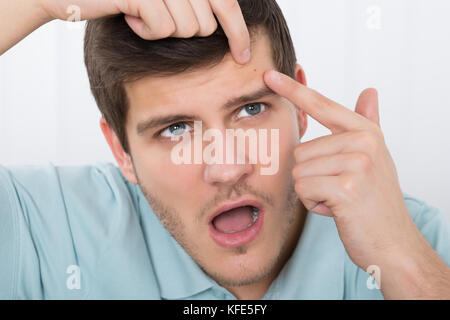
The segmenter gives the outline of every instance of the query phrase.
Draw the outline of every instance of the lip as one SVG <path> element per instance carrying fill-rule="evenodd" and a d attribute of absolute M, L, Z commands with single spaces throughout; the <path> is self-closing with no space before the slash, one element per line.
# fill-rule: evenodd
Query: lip
<path fill-rule="evenodd" d="M 213 214 L 210 216 L 209 223 L 209 232 L 212 239 L 219 245 L 226 248 L 231 248 L 243 245 L 250 242 L 256 238 L 260 231 L 263 225 L 264 217 L 264 209 L 260 202 L 255 200 L 247 199 L 243 199 L 233 202 L 229 202 L 224 205 Z M 240 206 L 253 206 L 259 209 L 258 219 L 254 222 L 252 226 L 244 230 L 230 234 L 223 233 L 218 231 L 213 225 L 212 221 L 215 217 L 224 212 Z"/>

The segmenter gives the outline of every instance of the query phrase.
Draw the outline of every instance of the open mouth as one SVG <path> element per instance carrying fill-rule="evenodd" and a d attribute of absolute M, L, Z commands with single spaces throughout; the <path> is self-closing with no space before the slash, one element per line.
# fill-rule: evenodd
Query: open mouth
<path fill-rule="evenodd" d="M 218 245 L 225 247 L 230 248 L 242 245 L 250 242 L 256 238 L 262 227 L 263 223 L 264 211 L 262 206 L 258 201 L 245 200 L 235 203 L 226 205 L 219 211 L 214 214 L 210 219 L 209 228 L 211 237 Z"/>
<path fill-rule="evenodd" d="M 231 209 L 224 212 L 215 217 L 212 221 L 213 226 L 220 232 L 227 234 L 231 234 L 243 231 L 250 227 L 255 223 L 259 216 L 259 209 L 254 206 L 248 205 Z"/>

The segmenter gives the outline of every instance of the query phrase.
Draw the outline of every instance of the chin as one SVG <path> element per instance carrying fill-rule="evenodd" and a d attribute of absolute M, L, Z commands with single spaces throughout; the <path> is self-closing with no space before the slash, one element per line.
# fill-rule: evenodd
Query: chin
<path fill-rule="evenodd" d="M 214 279 L 220 284 L 224 286 L 228 286 L 233 287 L 249 285 L 256 283 L 266 278 L 270 273 L 271 270 L 270 265 L 265 268 L 259 265 L 258 268 L 247 268 L 247 266 L 240 266 L 239 268 L 232 270 L 229 268 L 222 273 L 217 272 L 209 275 Z"/>
<path fill-rule="evenodd" d="M 258 252 L 252 252 L 251 248 L 245 249 L 244 247 L 245 253 L 241 253 L 235 252 L 220 259 L 220 265 L 210 267 L 214 270 L 205 270 L 205 272 L 219 283 L 226 286 L 239 286 L 248 285 L 259 281 L 265 278 L 272 271 L 277 259 L 276 255 L 274 256 L 267 256 L 267 250 L 263 250 Z M 240 247 L 236 247 L 233 251 L 238 251 Z"/>

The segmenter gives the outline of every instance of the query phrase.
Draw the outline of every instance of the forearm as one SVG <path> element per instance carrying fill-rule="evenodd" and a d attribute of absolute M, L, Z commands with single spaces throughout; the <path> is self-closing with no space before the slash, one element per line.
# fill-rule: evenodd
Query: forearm
<path fill-rule="evenodd" d="M 46 13 L 37 3 L 37 1 L 31 0 L 0 0 L 0 28 L 1 32 L 0 43 L 0 55 L 6 52 L 6 51 L 39 27 L 52 19 Z"/>
<path fill-rule="evenodd" d="M 381 267 L 381 289 L 385 299 L 450 299 L 450 269 L 434 250 L 428 243 L 422 243 L 422 249 L 414 252 L 422 254 L 413 256 L 406 253 L 398 256 L 392 259 Z"/>

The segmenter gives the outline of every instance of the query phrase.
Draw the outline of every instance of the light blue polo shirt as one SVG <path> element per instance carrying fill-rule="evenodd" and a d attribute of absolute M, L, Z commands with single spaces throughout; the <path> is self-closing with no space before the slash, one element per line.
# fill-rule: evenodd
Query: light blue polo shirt
<path fill-rule="evenodd" d="M 51 164 L 40 166 L 0 167 L 0 299 L 236 299 L 232 294 L 206 275 L 163 227 L 148 204 L 139 187 L 128 182 L 114 164 L 101 163 L 90 166 L 60 167 Z M 369 275 L 352 263 L 345 251 L 332 218 L 317 215 L 309 211 L 304 229 L 295 251 L 267 292 L 263 299 L 383 299 L 381 291 L 368 284 Z M 450 266 L 450 222 L 446 215 L 426 203 L 405 194 L 405 201 L 416 225 L 445 262 Z"/>

